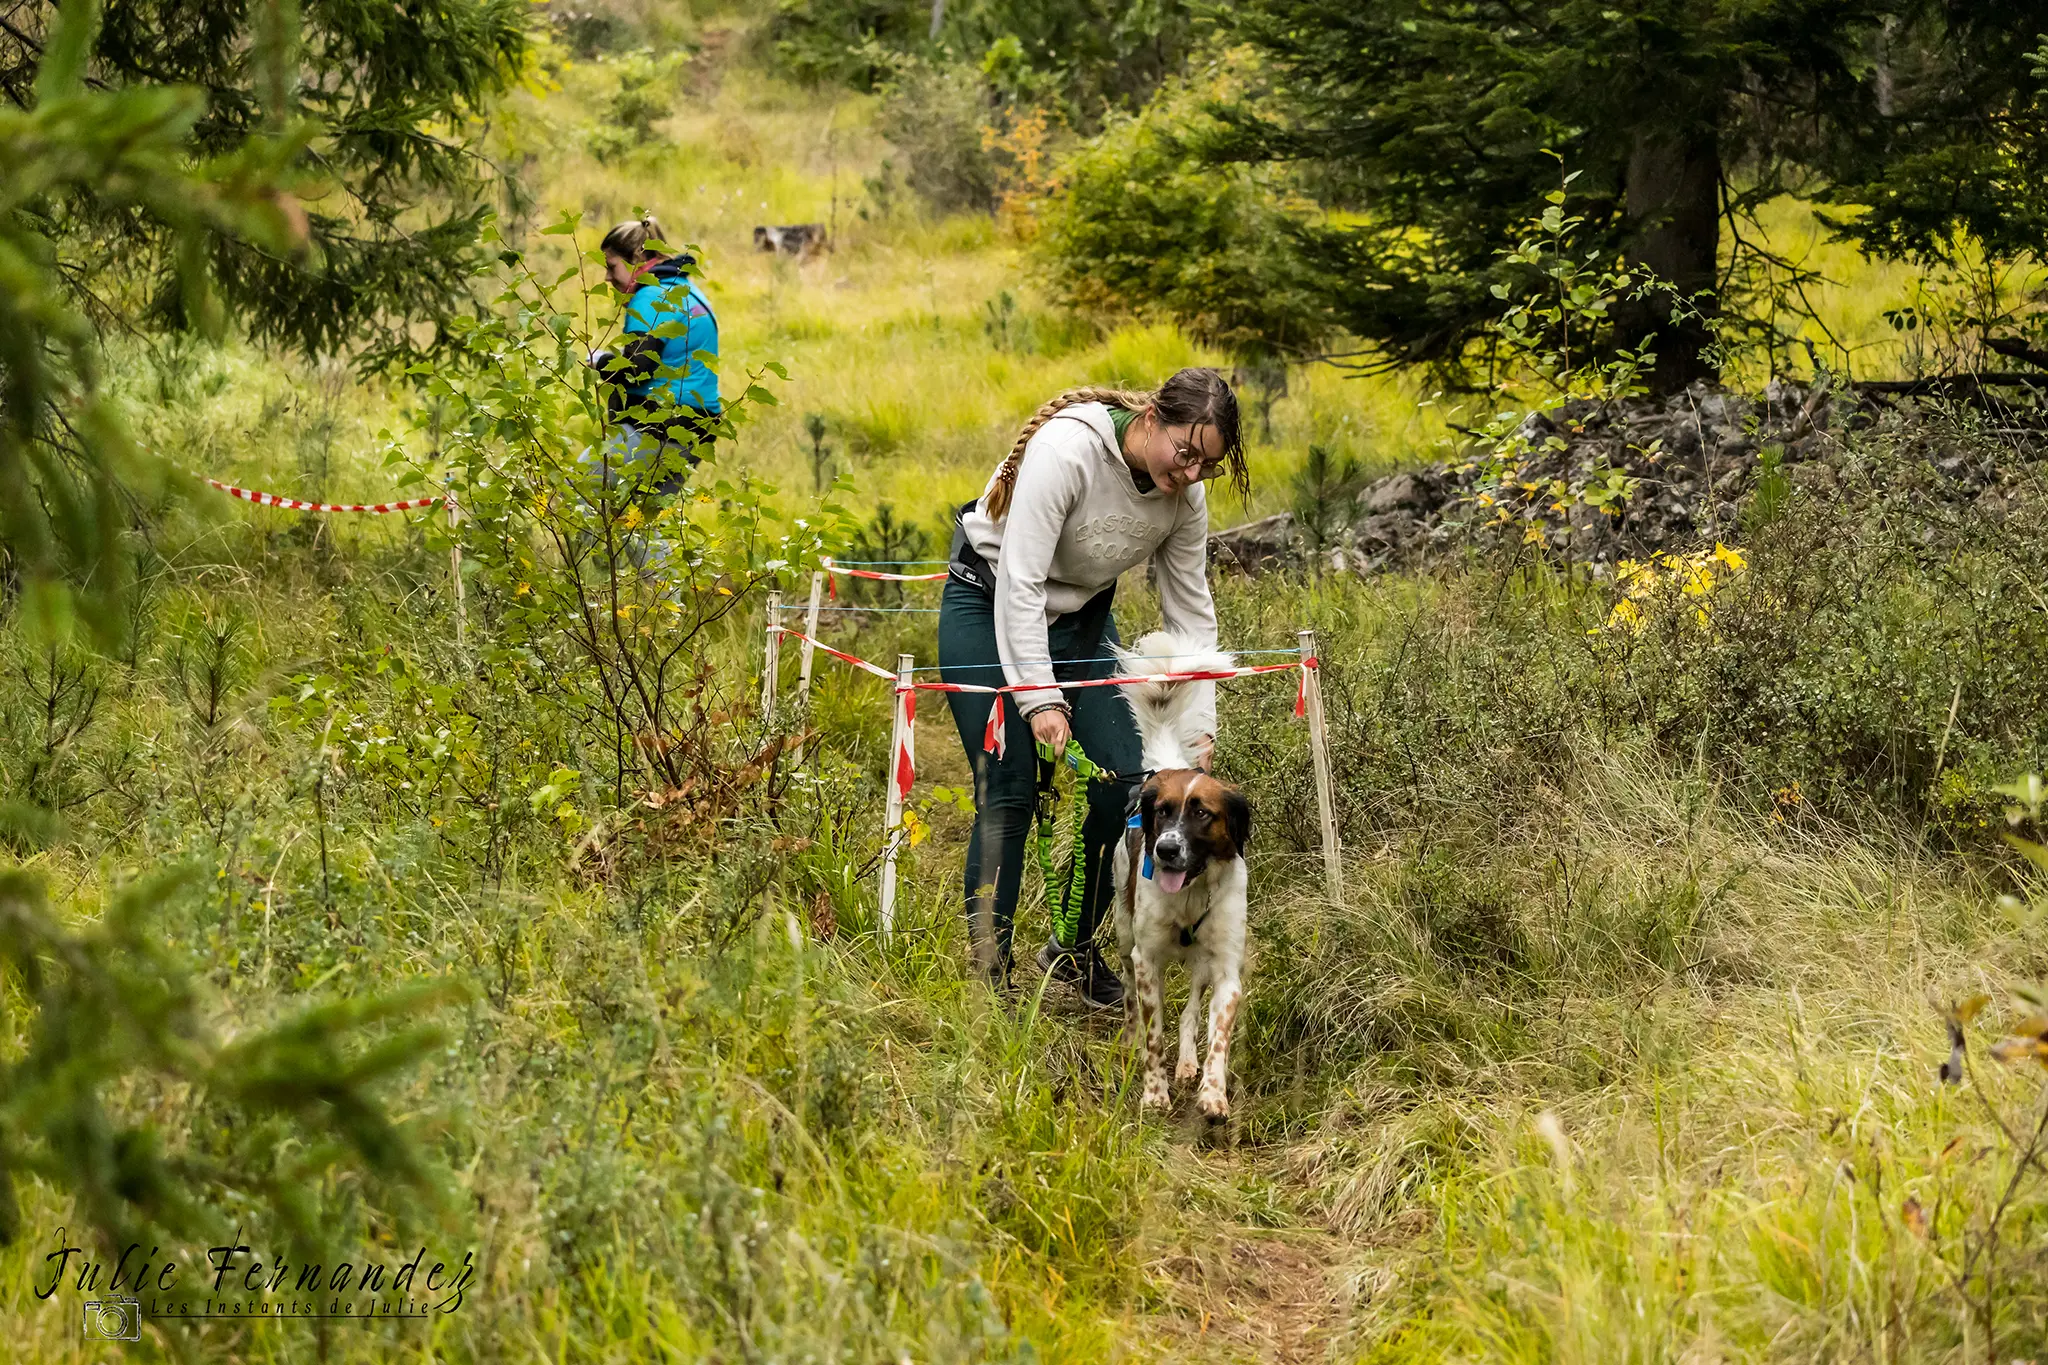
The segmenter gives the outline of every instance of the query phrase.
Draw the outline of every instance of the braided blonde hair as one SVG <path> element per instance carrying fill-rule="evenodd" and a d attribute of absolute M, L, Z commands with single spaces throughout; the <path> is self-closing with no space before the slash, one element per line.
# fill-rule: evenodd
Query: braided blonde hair
<path fill-rule="evenodd" d="M 1019 470 L 1028 443 L 1044 424 L 1066 408 L 1081 403 L 1100 403 L 1139 414 L 1150 407 L 1165 425 L 1208 423 L 1217 427 L 1233 483 L 1241 494 L 1249 491 L 1249 480 L 1239 428 L 1238 407 L 1234 393 L 1219 371 L 1201 366 L 1179 370 L 1154 392 L 1090 386 L 1067 390 L 1042 406 L 1021 430 L 1010 451 L 992 477 L 980 504 L 991 521 L 1003 520 L 1009 510 Z"/>

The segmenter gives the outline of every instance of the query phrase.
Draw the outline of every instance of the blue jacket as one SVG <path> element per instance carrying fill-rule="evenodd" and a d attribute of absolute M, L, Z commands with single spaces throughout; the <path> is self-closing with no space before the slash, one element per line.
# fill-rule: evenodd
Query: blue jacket
<path fill-rule="evenodd" d="M 717 377 L 698 355 L 699 351 L 715 358 L 718 352 L 717 320 L 706 297 L 686 272 L 694 262 L 683 256 L 656 264 L 628 300 L 621 353 L 626 365 L 613 371 L 614 380 L 622 386 L 628 407 L 672 405 L 690 412 L 715 416 L 721 412 Z"/>

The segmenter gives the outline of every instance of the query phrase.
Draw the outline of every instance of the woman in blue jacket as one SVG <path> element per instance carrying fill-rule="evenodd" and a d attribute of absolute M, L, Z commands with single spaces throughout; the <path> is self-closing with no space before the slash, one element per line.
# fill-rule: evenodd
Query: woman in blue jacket
<path fill-rule="evenodd" d="M 685 464 L 694 467 L 711 446 L 722 411 L 715 374 L 707 362 L 718 355 L 717 319 L 692 275 L 695 263 L 690 255 L 662 253 L 664 233 L 651 215 L 616 225 L 601 241 L 608 282 L 628 299 L 619 353 L 593 357 L 611 384 L 610 409 L 624 436 L 618 456 L 627 467 L 652 476 L 652 486 L 641 490 L 667 496 L 682 486 L 686 470 L 672 461 L 670 447 L 677 447 Z"/>

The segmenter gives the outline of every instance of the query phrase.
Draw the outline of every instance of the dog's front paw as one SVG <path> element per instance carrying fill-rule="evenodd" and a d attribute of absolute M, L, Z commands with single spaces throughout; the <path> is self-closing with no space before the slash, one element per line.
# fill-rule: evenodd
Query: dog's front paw
<path fill-rule="evenodd" d="M 1174 1084 L 1183 1085 L 1193 1082 L 1198 1079 L 1200 1068 L 1194 1060 L 1182 1060 L 1177 1064 L 1174 1076 Z"/>
<path fill-rule="evenodd" d="M 1226 1093 L 1220 1088 L 1205 1087 L 1198 1095 L 1197 1106 L 1200 1113 L 1206 1118 L 1212 1121 L 1221 1121 L 1228 1118 L 1229 1105 Z"/>
<path fill-rule="evenodd" d="M 1141 1098 L 1141 1110 L 1164 1110 L 1170 1106 L 1170 1093 L 1164 1070 L 1148 1074 Z"/>

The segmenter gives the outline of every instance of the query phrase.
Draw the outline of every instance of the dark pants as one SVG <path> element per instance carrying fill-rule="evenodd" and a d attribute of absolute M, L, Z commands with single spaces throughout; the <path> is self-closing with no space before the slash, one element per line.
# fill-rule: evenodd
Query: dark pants
<path fill-rule="evenodd" d="M 662 511 L 687 484 L 692 471 L 711 450 L 715 439 L 711 416 L 697 414 L 644 430 L 626 421 L 619 424 L 600 447 L 586 448 L 580 459 L 585 469 L 598 468 L 597 484 L 613 498 L 613 516 L 633 506 L 650 519 Z M 636 571 L 646 572 L 656 560 L 666 561 L 665 551 L 650 545 L 647 534 L 629 529 L 618 536 L 618 550 Z M 672 454 L 680 450 L 685 467 L 668 470 Z M 583 543 L 588 550 L 596 548 L 597 537 L 585 535 Z M 599 495 L 595 486 L 584 493 L 594 506 Z M 619 567 L 599 562 L 597 568 L 608 573 Z"/>
<path fill-rule="evenodd" d="M 1011 959 L 1013 925 L 1036 789 L 1036 752 L 1032 730 L 1009 696 L 1005 698 L 1006 758 L 983 752 L 983 740 L 993 698 L 989 694 L 950 693 L 947 699 L 976 777 L 976 819 L 968 848 L 964 884 L 975 961 L 991 973 L 1007 973 Z M 986 592 L 950 577 L 943 592 L 938 641 L 943 680 L 999 686 L 1005 682 L 995 637 L 993 601 Z M 1114 850 L 1123 833 L 1132 779 L 1090 782 L 1084 830 L 1084 890 L 1076 942 L 1069 947 L 1088 945 L 1111 902 Z M 1120 688 L 1100 687 L 1066 691 L 1074 739 L 1091 760 L 1113 773 L 1136 775 L 1143 756 L 1134 716 Z M 1054 619 L 1048 632 L 1053 660 L 1099 660 L 1119 638 L 1111 612 L 1114 587 L 1103 591 L 1077 611 Z M 1055 678 L 1063 682 L 1113 675 L 1113 663 L 1054 663 Z M 1065 859 L 1055 849 L 1055 866 Z"/>
<path fill-rule="evenodd" d="M 687 414 L 644 428 L 623 422 L 616 430 L 610 475 L 613 483 L 623 487 L 628 500 L 641 505 L 644 511 L 656 511 L 685 487 L 691 474 L 715 444 L 715 418 L 706 414 Z M 674 449 L 682 452 L 683 468 L 670 470 L 665 468 Z"/>

